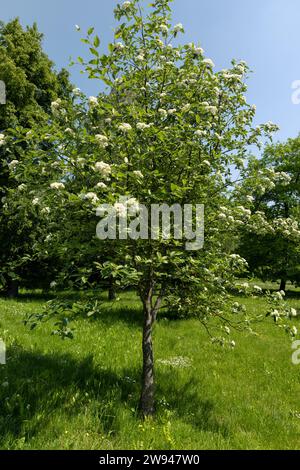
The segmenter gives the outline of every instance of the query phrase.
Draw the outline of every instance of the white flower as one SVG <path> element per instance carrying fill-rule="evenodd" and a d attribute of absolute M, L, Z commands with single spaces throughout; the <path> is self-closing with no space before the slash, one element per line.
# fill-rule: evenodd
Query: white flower
<path fill-rule="evenodd" d="M 212 113 L 210 114 L 216 115 L 218 111 L 217 107 L 213 106 L 209 106 L 209 105 L 205 107 L 206 111 Z"/>
<path fill-rule="evenodd" d="M 0 134 L 0 146 L 3 146 L 5 143 L 5 135 L 4 134 Z"/>
<path fill-rule="evenodd" d="M 105 121 L 105 123 L 110 124 L 111 124 L 112 120 L 111 118 L 106 118 Z"/>
<path fill-rule="evenodd" d="M 137 56 L 137 60 L 141 62 L 145 60 L 145 56 L 142 54 L 140 54 Z"/>
<path fill-rule="evenodd" d="M 111 166 L 108 164 L 102 161 L 95 163 L 95 171 L 101 172 L 102 176 L 107 177 L 111 174 Z"/>
<path fill-rule="evenodd" d="M 8 165 L 9 169 L 11 170 L 15 168 L 19 163 L 19 161 L 17 160 L 12 160 Z"/>
<path fill-rule="evenodd" d="M 72 91 L 72 93 L 76 96 L 80 95 L 81 91 L 81 89 L 77 87 L 76 89 L 75 87 Z"/>
<path fill-rule="evenodd" d="M 186 104 L 181 108 L 183 112 L 188 112 L 190 110 L 191 106 L 192 105 L 188 103 Z"/>
<path fill-rule="evenodd" d="M 262 292 L 262 288 L 259 286 L 255 285 L 254 284 L 253 289 L 258 292 Z"/>
<path fill-rule="evenodd" d="M 167 34 L 169 30 L 168 26 L 164 24 L 161 24 L 159 28 L 160 28 L 160 29 L 163 34 Z"/>
<path fill-rule="evenodd" d="M 58 99 L 52 102 L 51 103 L 51 108 L 52 112 L 54 112 L 58 110 L 60 108 L 61 104 L 61 100 L 59 97 Z"/>
<path fill-rule="evenodd" d="M 294 325 L 291 330 L 293 335 L 296 336 L 298 334 L 298 330 Z"/>
<path fill-rule="evenodd" d="M 118 127 L 118 128 L 121 132 L 126 133 L 132 130 L 132 126 L 130 124 L 126 123 L 121 123 Z"/>
<path fill-rule="evenodd" d="M 230 328 L 227 326 L 224 327 L 225 332 L 229 335 L 230 333 Z"/>
<path fill-rule="evenodd" d="M 208 59 L 204 59 L 202 63 L 210 68 L 214 68 L 215 66 L 214 62 L 211 59 L 207 58 Z"/>
<path fill-rule="evenodd" d="M 291 308 L 290 311 L 290 316 L 292 317 L 296 317 L 297 315 L 297 310 L 295 308 Z"/>
<path fill-rule="evenodd" d="M 147 124 L 142 122 L 138 122 L 136 125 L 137 129 L 142 130 L 143 130 L 147 129 L 151 127 L 151 124 Z"/>
<path fill-rule="evenodd" d="M 18 188 L 19 191 L 22 191 L 26 189 L 26 185 L 23 183 L 19 185 Z"/>
<path fill-rule="evenodd" d="M 41 210 L 41 214 L 49 214 L 51 211 L 49 207 L 45 207 Z"/>
<path fill-rule="evenodd" d="M 162 117 L 166 117 L 168 113 L 167 112 L 165 109 L 161 108 L 160 109 L 159 107 L 158 112 Z"/>
<path fill-rule="evenodd" d="M 96 187 L 100 189 L 106 189 L 107 187 L 107 186 L 104 182 L 101 182 L 97 183 Z"/>
<path fill-rule="evenodd" d="M 227 215 L 223 213 L 220 213 L 218 216 L 218 218 L 224 220 L 222 219 L 227 219 Z"/>
<path fill-rule="evenodd" d="M 65 187 L 65 185 L 63 183 L 59 182 L 55 182 L 50 184 L 50 188 L 55 190 L 64 189 Z"/>
<path fill-rule="evenodd" d="M 89 200 L 90 200 L 94 203 L 98 202 L 99 200 L 98 196 L 93 192 L 90 192 L 84 195 L 84 199 Z"/>
<path fill-rule="evenodd" d="M 95 134 L 95 139 L 98 144 L 103 148 L 105 148 L 109 145 L 108 140 L 108 139 L 105 135 L 97 134 L 96 136 Z"/>
<path fill-rule="evenodd" d="M 39 198 L 37 197 L 32 200 L 32 205 L 34 206 L 39 204 Z"/>
<path fill-rule="evenodd" d="M 135 214 L 140 211 L 140 207 L 139 203 L 136 198 L 129 198 L 126 203 L 128 208 L 130 212 L 130 214 Z"/>
<path fill-rule="evenodd" d="M 141 179 L 145 178 L 144 177 L 141 171 L 137 170 L 136 170 L 132 172 L 134 173 L 133 174 L 137 177 Z"/>
<path fill-rule="evenodd" d="M 173 108 L 168 110 L 168 114 L 171 115 L 175 114 L 177 110 L 176 108 Z"/>
<path fill-rule="evenodd" d="M 114 206 L 115 211 L 118 216 L 121 217 L 125 217 L 127 214 L 127 206 L 122 203 L 115 203 Z"/>
<path fill-rule="evenodd" d="M 179 23 L 175 25 L 173 29 L 175 33 L 181 32 L 185 31 L 184 30 L 182 23 Z"/>
<path fill-rule="evenodd" d="M 197 47 L 193 48 L 193 51 L 195 55 L 202 55 L 204 54 L 204 50 L 200 47 Z"/>
<path fill-rule="evenodd" d="M 246 199 L 248 202 L 253 202 L 255 199 L 253 196 L 249 195 L 248 196 L 247 194 Z"/>
<path fill-rule="evenodd" d="M 98 99 L 96 97 L 92 96 L 90 96 L 88 100 L 89 104 L 90 107 L 94 107 L 98 105 Z"/>
<path fill-rule="evenodd" d="M 129 9 L 131 6 L 131 2 L 129 1 L 125 1 L 121 6 L 122 9 L 125 10 Z"/>
<path fill-rule="evenodd" d="M 50 288 L 55 288 L 57 286 L 57 282 L 56 281 L 52 281 L 50 284 Z"/>
<path fill-rule="evenodd" d="M 199 137 L 203 137 L 201 136 L 205 135 L 205 131 L 201 130 L 197 129 L 199 130 L 196 130 L 194 134 Z"/>
<path fill-rule="evenodd" d="M 120 42 L 118 42 L 114 44 L 114 46 L 115 50 L 119 51 L 123 51 L 125 48 L 124 44 Z"/>
<path fill-rule="evenodd" d="M 234 340 L 233 339 L 230 343 L 231 347 L 235 348 L 236 344 Z"/>

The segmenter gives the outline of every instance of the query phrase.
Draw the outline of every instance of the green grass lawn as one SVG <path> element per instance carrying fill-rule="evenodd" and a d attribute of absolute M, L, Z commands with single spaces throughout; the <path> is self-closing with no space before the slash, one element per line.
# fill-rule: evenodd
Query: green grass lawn
<path fill-rule="evenodd" d="M 254 449 L 300 449 L 300 367 L 291 364 L 291 340 L 268 319 L 257 325 L 255 335 L 235 333 L 236 349 L 230 350 L 211 344 L 207 334 L 196 320 L 170 320 L 163 318 L 158 321 L 154 331 L 157 389 L 157 419 L 144 422 L 139 421 L 136 408 L 140 389 L 141 349 L 141 321 L 140 304 L 131 293 L 123 293 L 120 303 L 106 304 L 101 315 L 91 319 L 78 318 L 75 322 L 75 340 L 64 340 L 50 335 L 51 325 L 45 323 L 31 333 L 22 323 L 24 313 L 40 313 L 46 298 L 23 294 L 18 301 L 0 300 L 0 335 L 6 342 L 8 349 L 8 363 L 0 367 L 0 449 Z M 252 312 L 263 310 L 262 300 L 245 300 Z M 183 367 L 177 367 L 161 362 L 179 356 L 184 358 Z M 294 295 L 288 302 L 299 308 L 299 301 Z"/>

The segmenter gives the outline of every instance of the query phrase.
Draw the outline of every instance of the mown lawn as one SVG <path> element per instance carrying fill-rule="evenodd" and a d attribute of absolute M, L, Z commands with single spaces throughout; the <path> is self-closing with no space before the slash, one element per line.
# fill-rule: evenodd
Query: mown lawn
<path fill-rule="evenodd" d="M 155 344 L 157 391 L 157 419 L 141 423 L 137 415 L 141 360 L 141 316 L 139 303 L 131 293 L 124 293 L 119 303 L 105 305 L 102 315 L 88 320 L 80 317 L 75 322 L 75 340 L 63 340 L 50 334 L 52 325 L 44 324 L 32 332 L 21 323 L 25 313 L 39 313 L 46 301 L 44 297 L 23 294 L 18 301 L 0 300 L 0 335 L 6 342 L 8 349 L 8 363 L 0 367 L 0 449 L 300 449 L 300 366 L 291 365 L 291 340 L 268 319 L 257 325 L 255 335 L 235 333 L 236 349 L 230 350 L 211 344 L 207 334 L 196 320 L 173 320 L 161 318 L 155 328 Z M 253 312 L 263 310 L 262 300 L 244 300 Z M 184 367 L 173 366 L 162 362 L 179 356 Z M 294 294 L 289 302 L 299 308 L 300 302 Z"/>

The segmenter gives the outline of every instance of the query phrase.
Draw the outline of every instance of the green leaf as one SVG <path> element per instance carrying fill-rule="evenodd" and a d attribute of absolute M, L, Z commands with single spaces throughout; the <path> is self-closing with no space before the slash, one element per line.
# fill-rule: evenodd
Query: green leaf
<path fill-rule="evenodd" d="M 94 45 L 97 49 L 98 48 L 100 44 L 100 40 L 98 36 L 95 36 L 94 41 Z"/>

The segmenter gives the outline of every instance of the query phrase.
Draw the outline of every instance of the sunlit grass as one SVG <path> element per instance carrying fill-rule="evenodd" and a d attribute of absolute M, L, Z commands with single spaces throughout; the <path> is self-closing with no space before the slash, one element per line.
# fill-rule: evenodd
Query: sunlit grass
<path fill-rule="evenodd" d="M 51 334 L 51 325 L 45 323 L 31 333 L 22 323 L 25 313 L 40 313 L 46 300 L 41 296 L 22 296 L 19 301 L 0 300 L 0 337 L 5 339 L 8 349 L 8 364 L 0 367 L 0 448 L 5 449 L 295 449 L 300 448 L 300 368 L 291 364 L 291 343 L 288 337 L 268 319 L 256 325 L 256 334 L 232 334 L 237 344 L 236 349 L 223 349 L 210 343 L 209 338 L 197 320 L 170 320 L 161 317 L 154 330 L 157 389 L 157 417 L 154 421 L 141 422 L 138 417 L 137 408 L 140 386 L 141 350 L 141 308 L 138 300 L 132 293 L 124 293 L 116 304 L 104 303 L 102 315 L 91 319 L 77 318 L 74 323 L 76 339 L 63 341 Z M 242 299 L 253 313 L 264 310 L 262 300 Z M 178 357 L 183 359 L 183 367 L 172 366 L 167 362 Z M 287 300 L 296 308 L 300 303 L 296 297 Z"/>

